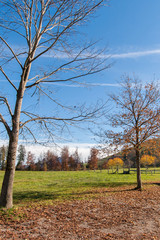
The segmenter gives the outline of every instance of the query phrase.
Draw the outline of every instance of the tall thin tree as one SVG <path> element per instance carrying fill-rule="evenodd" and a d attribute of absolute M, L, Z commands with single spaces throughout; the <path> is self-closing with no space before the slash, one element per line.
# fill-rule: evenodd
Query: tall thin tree
<path fill-rule="evenodd" d="M 3 106 L 0 113 L 0 122 L 4 126 L 9 138 L 9 144 L 6 169 L 1 192 L 0 201 L 0 205 L 9 208 L 13 206 L 13 200 L 12 193 L 15 170 L 16 153 L 19 134 L 23 134 L 25 136 L 29 134 L 37 141 L 36 134 L 36 129 L 42 130 L 43 134 L 48 133 L 50 138 L 54 139 L 55 133 L 58 128 L 62 132 L 65 126 L 93 117 L 97 109 L 91 111 L 85 107 L 78 107 L 71 112 L 72 108 L 63 104 L 54 98 L 54 88 L 56 84 L 63 84 L 68 82 L 71 84 L 79 81 L 82 77 L 96 73 L 108 67 L 104 63 L 104 59 L 99 57 L 100 52 L 94 49 L 94 44 L 84 44 L 84 39 L 77 38 L 76 34 L 80 25 L 88 20 L 90 15 L 94 13 L 102 4 L 104 0 L 17 0 L 0 0 L 0 7 L 1 11 L 0 22 L 0 40 L 1 52 L 0 73 L 8 84 L 7 91 L 12 91 L 12 99 L 5 97 L 9 94 L 0 92 L 0 101 Z M 41 115 L 39 111 L 31 111 L 28 105 L 31 100 L 34 104 L 43 94 L 52 104 L 50 110 Z M 69 110 L 62 115 L 53 110 L 55 105 L 57 109 Z M 40 58 L 48 56 L 51 60 L 45 64 Z M 16 39 L 16 45 L 12 40 Z M 8 116 L 5 115 L 8 111 Z"/>

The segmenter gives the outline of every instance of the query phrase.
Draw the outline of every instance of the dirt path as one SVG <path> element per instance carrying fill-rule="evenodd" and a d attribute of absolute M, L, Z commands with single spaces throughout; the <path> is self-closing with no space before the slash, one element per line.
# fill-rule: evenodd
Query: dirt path
<path fill-rule="evenodd" d="M 7 218 L 5 215 L 1 216 L 0 225 L 0 239 L 6 240 L 10 239 L 14 239 L 47 240 L 51 239 L 56 240 L 79 240 L 84 239 L 93 240 L 100 239 L 139 240 L 145 239 L 150 240 L 155 239 L 160 240 L 160 186 L 156 185 L 149 186 L 145 186 L 145 188 L 142 192 L 131 190 L 131 188 L 116 188 L 107 190 L 96 199 L 75 201 L 58 205 L 46 206 L 37 206 L 27 207 L 27 209 L 21 209 L 17 210 L 20 216 L 24 215 L 22 219 L 13 217 Z"/>

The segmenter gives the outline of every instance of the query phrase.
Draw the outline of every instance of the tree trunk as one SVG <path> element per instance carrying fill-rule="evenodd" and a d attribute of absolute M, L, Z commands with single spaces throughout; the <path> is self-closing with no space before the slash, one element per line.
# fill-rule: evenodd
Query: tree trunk
<path fill-rule="evenodd" d="M 22 104 L 23 97 L 25 89 L 25 86 L 24 81 L 21 81 L 20 87 L 19 88 L 17 92 L 17 97 L 16 101 L 14 114 L 12 117 L 12 130 L 10 131 L 9 138 L 9 144 L 8 151 L 6 168 L 2 186 L 0 200 L 0 206 L 6 207 L 7 208 L 11 208 L 13 205 L 13 186 L 15 170 L 16 155 L 18 143 L 19 131 L 20 116 Z"/>
<path fill-rule="evenodd" d="M 16 155 L 18 140 L 18 136 L 14 137 L 16 136 L 11 136 L 10 138 L 8 151 L 6 168 L 4 177 L 1 191 L 0 202 L 0 206 L 2 206 L 7 208 L 11 208 L 13 205 L 13 184 L 15 171 L 15 167 Z M 11 134 L 13 135 L 13 133 Z"/>
<path fill-rule="evenodd" d="M 140 163 L 140 154 L 138 149 L 136 149 L 136 159 L 137 173 L 137 188 L 135 189 L 141 190 L 142 188 L 141 176 Z"/>

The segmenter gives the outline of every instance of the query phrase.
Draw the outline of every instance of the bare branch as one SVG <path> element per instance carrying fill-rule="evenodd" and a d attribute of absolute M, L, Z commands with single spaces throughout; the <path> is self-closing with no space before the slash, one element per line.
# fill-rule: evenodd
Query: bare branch
<path fill-rule="evenodd" d="M 7 98 L 0 96 L 0 101 L 3 101 L 6 105 L 10 114 L 11 118 L 13 116 L 11 108 L 8 102 Z"/>
<path fill-rule="evenodd" d="M 37 143 L 38 142 L 35 136 L 31 130 L 26 126 L 24 126 L 32 137 L 33 137 L 35 143 Z"/>
<path fill-rule="evenodd" d="M 71 28 L 79 22 L 80 22 L 96 8 L 104 1 L 102 0 L 96 4 L 89 8 L 88 11 L 84 9 L 84 11 L 81 10 L 81 9 L 74 14 L 76 15 L 73 15 L 73 20 L 71 17 L 70 15 L 67 15 L 66 19 L 60 20 L 63 22 L 67 19 L 69 18 L 69 19 L 71 18 L 71 19 L 67 25 L 65 26 L 61 32 L 57 33 L 55 40 L 43 51 L 34 57 L 31 61 L 32 62 L 34 61 L 42 55 L 44 55 L 46 53 L 55 46 L 55 45 L 59 40 L 61 36 L 63 36 L 66 31 Z M 42 19 L 41 17 L 38 30 L 37 39 L 35 42 L 35 45 L 37 48 L 37 43 L 38 43 L 41 37 L 45 32 L 47 28 L 46 28 L 44 32 L 43 30 L 40 34 L 41 27 L 41 23 Z M 50 21 L 51 23 L 53 20 L 53 18 L 51 18 Z M 51 28 L 52 29 L 47 29 L 50 31 L 53 29 Z M 34 49 L 33 51 L 35 50 L 35 46 Z M 65 3 L 65 1 L 62 2 Z M 46 27 L 48 26 L 47 24 Z M 49 43 L 49 40 L 48 41 Z"/>
<path fill-rule="evenodd" d="M 15 59 L 14 56 L 10 58 L 4 62 L 1 66 L 2 67 L 8 63 Z M 22 52 L 17 54 L 16 55 L 16 56 L 20 56 L 28 53 L 26 52 Z"/>
<path fill-rule="evenodd" d="M 11 130 L 9 126 L 6 121 L 0 113 L 0 122 L 3 123 L 4 126 L 7 132 L 9 137 L 11 136 Z"/>
<path fill-rule="evenodd" d="M 4 40 L 5 39 L 0 36 L 0 38 L 5 44 L 12 53 L 14 57 L 17 61 L 21 67 L 23 70 L 23 68 L 18 58 L 17 59 L 17 55 L 16 55 L 11 47 L 12 46 L 8 46 L 10 45 Z"/>
<path fill-rule="evenodd" d="M 5 73 L 3 69 L 2 68 L 1 66 L 0 69 L 0 70 L 3 74 L 7 80 L 13 87 L 17 92 L 17 88 L 16 87 L 8 77 Z"/>
<path fill-rule="evenodd" d="M 144 86 L 141 85 L 140 81 L 126 77 L 122 85 L 123 91 L 117 96 L 111 96 L 112 100 L 116 103 L 120 110 L 112 116 L 110 118 L 113 127 L 119 127 L 125 130 L 121 133 L 117 133 L 107 134 L 108 138 L 115 143 L 120 143 L 124 145 L 130 143 L 136 150 L 141 148 L 142 144 L 143 143 L 150 138 L 155 136 L 155 134 L 160 134 L 160 126 L 159 122 L 160 116 L 160 110 L 159 106 L 160 100 L 160 94 L 159 87 L 155 83 L 147 84 Z"/>
<path fill-rule="evenodd" d="M 3 29 L 9 30 L 19 35 L 25 39 L 26 39 L 26 36 L 24 35 L 20 32 L 13 28 L 8 27 L 10 26 L 5 26 L 1 24 L 0 23 L 0 27 L 5 28 Z"/>

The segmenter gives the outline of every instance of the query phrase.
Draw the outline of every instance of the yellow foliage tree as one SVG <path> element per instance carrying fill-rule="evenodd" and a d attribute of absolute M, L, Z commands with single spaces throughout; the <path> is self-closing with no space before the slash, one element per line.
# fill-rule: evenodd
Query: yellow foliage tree
<path fill-rule="evenodd" d="M 144 155 L 142 156 L 140 161 L 142 165 L 146 167 L 147 166 L 151 165 L 155 163 L 155 157 L 150 155 Z"/>
<path fill-rule="evenodd" d="M 113 167 L 111 168 L 115 167 L 116 167 L 116 168 L 118 172 L 119 167 L 122 167 L 124 163 L 122 159 L 117 157 L 113 159 L 109 159 L 107 164 L 108 168 Z"/>

